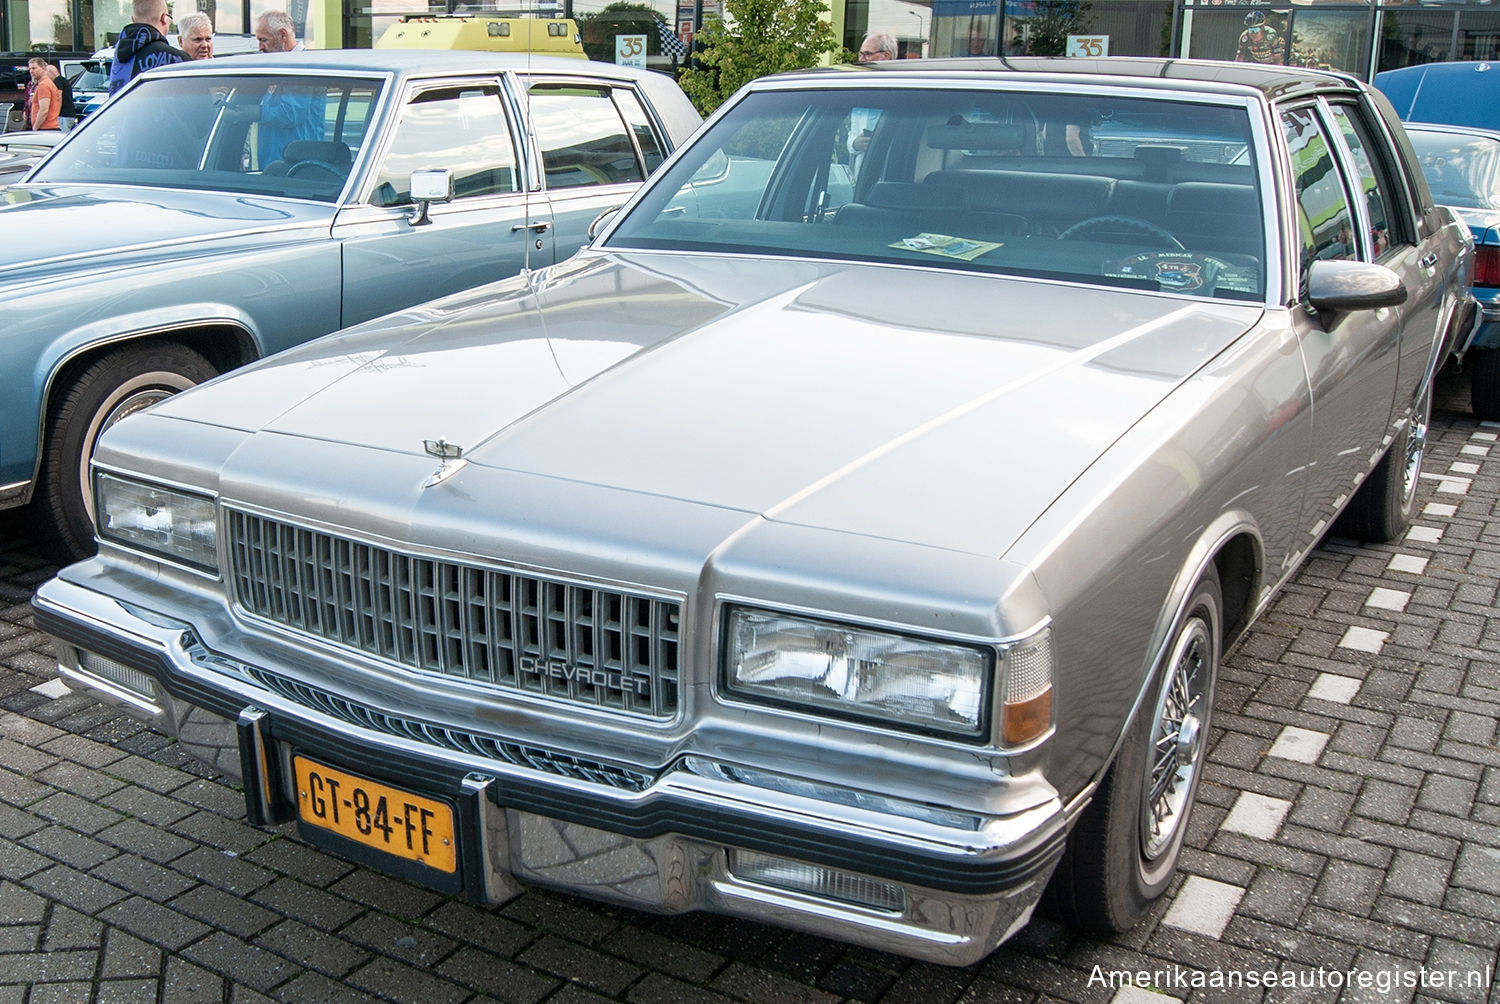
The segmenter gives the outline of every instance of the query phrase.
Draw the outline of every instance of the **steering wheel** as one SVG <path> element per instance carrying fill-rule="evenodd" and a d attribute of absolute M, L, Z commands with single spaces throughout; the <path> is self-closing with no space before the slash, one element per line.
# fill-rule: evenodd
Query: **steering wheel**
<path fill-rule="evenodd" d="M 1097 232 L 1098 238 L 1110 243 L 1125 243 L 1118 238 L 1130 236 L 1131 232 L 1154 239 L 1163 246 L 1181 250 L 1185 246 L 1168 231 L 1159 225 L 1143 219 L 1128 216 L 1104 215 L 1086 219 L 1072 225 L 1059 234 L 1059 239 L 1091 239 Z"/>
<path fill-rule="evenodd" d="M 295 178 L 310 171 L 317 171 L 324 172 L 341 185 L 347 174 L 331 164 L 321 160 L 309 159 L 296 162 L 286 171 L 286 177 Z"/>

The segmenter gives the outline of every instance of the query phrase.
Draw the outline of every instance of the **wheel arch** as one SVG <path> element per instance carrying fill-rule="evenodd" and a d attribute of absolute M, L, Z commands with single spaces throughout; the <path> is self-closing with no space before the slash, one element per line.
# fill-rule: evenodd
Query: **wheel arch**
<path fill-rule="evenodd" d="M 1218 575 L 1221 595 L 1220 658 L 1243 636 L 1256 617 L 1264 579 L 1264 551 L 1261 536 L 1253 519 L 1246 512 L 1225 513 L 1206 527 L 1184 558 L 1163 605 L 1162 614 L 1153 631 L 1136 694 L 1109 751 L 1089 785 L 1069 806 L 1070 818 L 1081 812 L 1119 755 L 1123 743 L 1150 695 L 1177 626 L 1187 613 L 1194 586 L 1211 566 Z"/>
<path fill-rule="evenodd" d="M 259 343 L 250 330 L 237 320 L 226 318 L 207 320 L 122 332 L 106 338 L 97 338 L 76 346 L 63 354 L 52 364 L 43 386 L 36 423 L 37 433 L 35 459 L 25 501 L 29 501 L 35 492 L 45 452 L 46 428 L 62 393 L 76 376 L 106 354 L 128 346 L 169 343 L 181 345 L 202 355 L 218 373 L 223 373 L 259 358 L 261 354 Z"/>

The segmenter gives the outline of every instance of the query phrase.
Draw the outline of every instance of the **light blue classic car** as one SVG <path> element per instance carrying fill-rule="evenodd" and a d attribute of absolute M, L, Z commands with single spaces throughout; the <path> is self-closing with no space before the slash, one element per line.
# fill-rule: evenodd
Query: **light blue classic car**
<path fill-rule="evenodd" d="M 594 62 L 506 54 L 348 51 L 247 56 L 182 65 L 144 75 L 80 126 L 22 180 L 0 195 L 0 307 L 6 322 L 0 337 L 0 508 L 30 504 L 44 535 L 61 555 L 82 555 L 94 549 L 87 469 L 97 436 L 119 418 L 226 370 L 352 323 L 567 258 L 585 241 L 591 221 L 626 197 L 701 121 L 675 83 L 660 75 Z"/>

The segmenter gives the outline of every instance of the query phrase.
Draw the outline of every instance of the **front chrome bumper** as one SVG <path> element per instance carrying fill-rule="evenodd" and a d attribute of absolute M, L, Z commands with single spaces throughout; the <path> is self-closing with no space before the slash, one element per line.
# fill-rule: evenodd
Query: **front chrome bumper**
<path fill-rule="evenodd" d="M 488 905 L 505 902 L 530 883 L 657 912 L 704 910 L 749 918 L 953 966 L 976 962 L 1027 922 L 1061 854 L 1067 823 L 1057 800 L 1008 816 L 989 816 L 909 802 L 688 755 L 635 789 L 439 745 L 357 724 L 363 711 L 338 715 L 288 690 L 262 685 L 275 675 L 207 651 L 188 624 L 125 604 L 76 583 L 54 578 L 32 600 L 37 624 L 55 638 L 61 675 L 70 684 L 123 707 L 179 741 L 194 756 L 244 783 L 249 821 L 270 825 L 297 819 L 293 753 L 373 781 L 441 801 L 453 808 L 458 849 L 456 872 L 448 874 L 352 843 L 298 820 L 302 838 L 376 867 Z M 786 874 L 814 876 L 806 885 L 782 880 Z M 841 890 L 876 890 L 868 900 Z"/>

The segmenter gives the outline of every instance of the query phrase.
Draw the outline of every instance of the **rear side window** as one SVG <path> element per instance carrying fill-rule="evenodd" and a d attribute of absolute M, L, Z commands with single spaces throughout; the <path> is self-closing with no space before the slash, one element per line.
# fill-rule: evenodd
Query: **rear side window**
<path fill-rule="evenodd" d="M 1374 257 L 1379 259 L 1390 247 L 1412 242 L 1412 237 L 1404 232 L 1406 228 L 1393 198 L 1399 194 L 1383 165 L 1375 161 L 1370 151 L 1378 148 L 1368 140 L 1365 126 L 1356 117 L 1350 107 L 1335 104 L 1332 108 L 1335 122 L 1350 152 L 1352 163 L 1358 174 L 1369 218 L 1370 246 Z"/>
<path fill-rule="evenodd" d="M 433 89 L 417 95 L 403 110 L 392 143 L 379 172 L 372 202 L 383 207 L 410 203 L 410 175 L 415 170 L 448 168 L 453 172 L 455 196 L 460 198 L 509 193 L 517 190 L 516 162 L 510 127 L 503 109 L 498 85 L 471 85 L 462 87 Z"/>
<path fill-rule="evenodd" d="M 609 87 L 546 82 L 531 85 L 529 90 L 530 112 L 544 167 L 547 187 L 553 189 L 644 181 L 645 173 L 629 128 L 613 98 Z"/>

